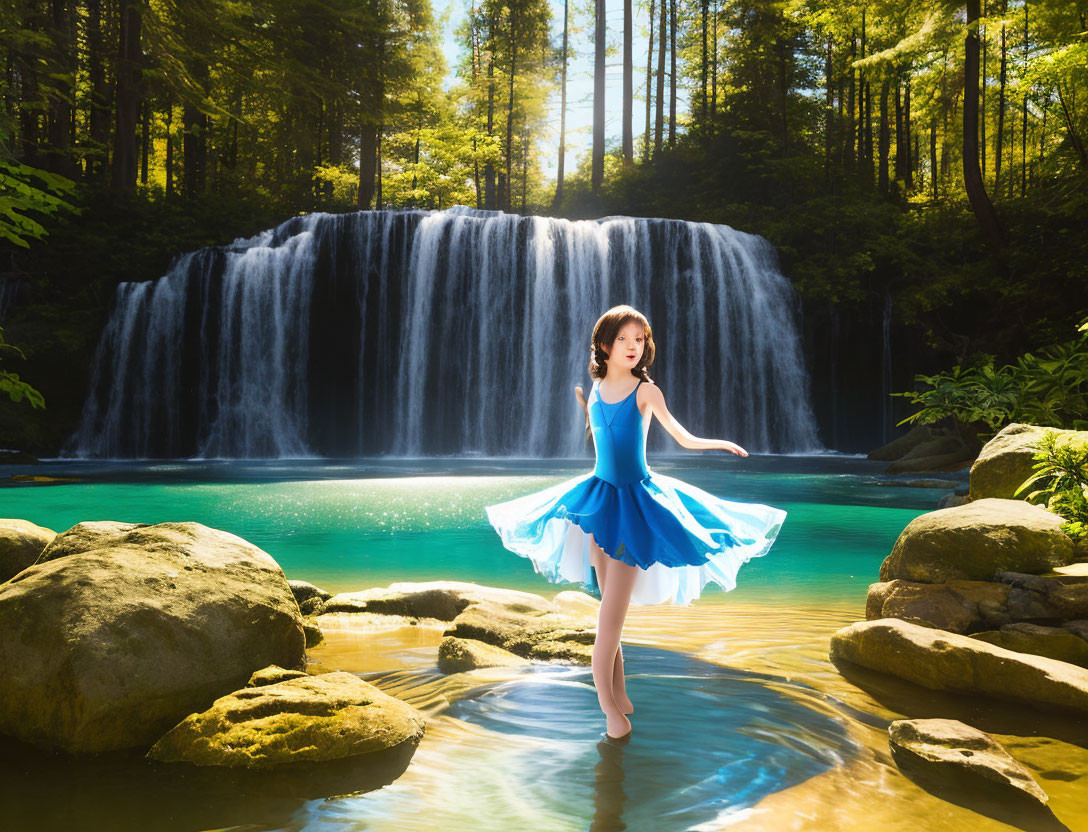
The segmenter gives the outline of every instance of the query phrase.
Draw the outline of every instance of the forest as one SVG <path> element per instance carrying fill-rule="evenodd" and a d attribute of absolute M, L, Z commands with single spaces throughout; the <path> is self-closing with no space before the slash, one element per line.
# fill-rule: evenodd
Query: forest
<path fill-rule="evenodd" d="M 23 351 L 0 354 L 1 365 L 40 380 L 91 349 L 119 281 L 157 278 L 179 253 L 249 235 L 307 211 L 467 207 L 581 219 L 622 213 L 721 223 L 769 238 L 806 306 L 871 321 L 894 295 L 894 325 L 911 329 L 928 371 L 987 352 L 1005 358 L 1067 338 L 1088 307 L 1085 262 L 1088 257 L 1088 2 L 1025 1 L 956 4 L 795 0 L 662 0 L 578 3 L 537 0 L 459 0 L 447 7 L 408 0 L 19 0 L 1 6 L 0 217 L 0 335 Z M 592 59 L 592 137 L 571 171 L 565 165 L 574 59 Z M 622 94 L 606 100 L 607 65 L 622 67 Z M 448 33 L 457 40 L 456 60 L 442 46 Z M 619 115 L 616 136 L 606 131 L 607 114 Z M 544 156 L 558 135 L 557 159 Z"/>

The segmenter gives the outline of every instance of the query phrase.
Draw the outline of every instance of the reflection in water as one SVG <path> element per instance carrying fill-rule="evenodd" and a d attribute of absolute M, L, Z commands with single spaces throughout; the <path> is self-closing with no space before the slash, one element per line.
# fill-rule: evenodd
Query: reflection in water
<path fill-rule="evenodd" d="M 601 759 L 595 768 L 595 781 L 593 815 L 592 832 L 608 832 L 627 829 L 627 825 L 623 820 L 623 811 L 628 796 L 624 786 L 623 746 L 603 739 L 596 746 Z"/>
<path fill-rule="evenodd" d="M 442 715 L 466 726 L 465 746 L 414 761 L 407 776 L 391 787 L 358 798 L 354 813 L 366 829 L 385 829 L 374 818 L 399 818 L 398 828 L 413 828 L 411 817 L 423 812 L 450 829 L 506 829 L 527 806 L 540 815 L 525 817 L 536 825 L 547 816 L 547 829 L 633 829 L 659 827 L 684 829 L 744 810 L 768 794 L 806 780 L 852 758 L 860 748 L 849 736 L 845 723 L 822 705 L 822 698 L 802 684 L 782 686 L 781 679 L 710 664 L 684 654 L 651 647 L 630 646 L 624 650 L 628 692 L 635 705 L 632 739 L 621 747 L 601 739 L 604 727 L 589 668 L 539 665 L 521 670 L 515 677 L 472 690 L 449 706 Z M 323 817 L 323 808 L 314 809 L 313 821 Z"/>
<path fill-rule="evenodd" d="M 251 772 L 221 768 L 159 763 L 145 759 L 139 749 L 76 758 L 35 748 L 6 737 L 0 739 L 0 801 L 4 814 L 3 829 L 43 832 L 148 832 L 188 832 L 243 824 L 250 829 L 275 829 L 288 822 L 307 801 L 333 795 L 377 789 L 397 779 L 410 764 L 415 748 L 411 743 L 346 762 L 281 768 L 270 772 Z"/>

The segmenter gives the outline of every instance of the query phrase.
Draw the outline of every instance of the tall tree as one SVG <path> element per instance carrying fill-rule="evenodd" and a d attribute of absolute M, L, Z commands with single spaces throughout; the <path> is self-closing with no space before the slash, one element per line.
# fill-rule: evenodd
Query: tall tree
<path fill-rule="evenodd" d="M 633 164 L 633 48 L 632 44 L 633 36 L 633 19 L 632 0 L 624 0 L 623 57 L 623 91 L 622 114 L 622 151 L 625 164 L 629 166 Z"/>
<path fill-rule="evenodd" d="M 671 63 L 670 74 L 670 105 L 669 128 L 669 143 L 670 147 L 675 145 L 677 120 L 677 0 L 668 0 L 670 12 L 670 59 Z"/>
<path fill-rule="evenodd" d="M 557 165 L 557 180 L 553 208 L 561 203 L 563 196 L 566 147 L 565 139 L 566 135 L 567 87 L 569 11 L 569 0 L 564 0 L 564 14 L 562 46 L 561 95 L 560 138 Z"/>
<path fill-rule="evenodd" d="M 966 0 L 967 11 L 964 69 L 963 128 L 963 176 L 968 199 L 984 233 L 993 246 L 1001 246 L 1003 233 L 994 208 L 986 192 L 979 163 L 978 136 L 978 111 L 979 45 L 977 25 L 980 14 L 980 0 Z"/>
<path fill-rule="evenodd" d="M 655 42 L 655 0 L 650 0 L 649 7 L 649 26 L 647 48 L 646 80 L 645 89 L 645 126 L 643 156 L 644 161 L 648 161 L 651 157 L 652 136 L 653 134 L 651 116 L 653 77 L 652 71 Z"/>
<path fill-rule="evenodd" d="M 595 194 L 599 192 L 603 180 L 604 162 L 605 81 L 606 23 L 605 0 L 594 0 L 595 16 L 594 38 L 595 48 L 593 100 L 591 187 Z"/>
<path fill-rule="evenodd" d="M 656 82 L 656 110 L 654 140 L 654 157 L 659 156 L 662 147 L 664 128 L 664 87 L 665 57 L 668 45 L 667 36 L 668 27 L 667 22 L 667 0 L 658 0 L 659 10 L 658 33 L 658 60 Z"/>
<path fill-rule="evenodd" d="M 144 5 L 141 0 L 119 0 L 119 12 L 120 28 L 115 90 L 116 102 L 115 108 L 116 114 L 113 157 L 111 167 L 111 189 L 117 192 L 130 192 L 135 189 L 137 173 L 136 126 L 140 103 L 141 53 L 141 24 Z"/>

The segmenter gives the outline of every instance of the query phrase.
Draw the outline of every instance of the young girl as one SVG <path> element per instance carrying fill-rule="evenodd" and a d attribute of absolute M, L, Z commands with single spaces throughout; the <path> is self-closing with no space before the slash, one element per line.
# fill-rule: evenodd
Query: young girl
<path fill-rule="evenodd" d="M 627 304 L 609 308 L 594 326 L 589 369 L 594 382 L 587 402 L 580 386 L 574 389 L 580 405 L 585 408 L 596 451 L 595 472 L 484 509 L 506 548 L 531 560 L 536 570 L 553 582 L 577 582 L 592 589 L 599 587 L 602 598 L 592 659 L 592 673 L 609 740 L 629 738 L 633 707 L 626 694 L 620 640 L 628 604 L 690 604 L 711 580 L 727 591 L 734 589 L 740 565 L 769 551 L 787 514 L 784 510 L 759 504 L 727 501 L 683 481 L 650 471 L 645 460 L 645 439 L 653 415 L 684 448 L 723 449 L 746 458 L 748 452 L 731 441 L 694 437 L 670 415 L 661 392 L 647 374 L 656 354 L 650 325 L 643 315 Z"/>

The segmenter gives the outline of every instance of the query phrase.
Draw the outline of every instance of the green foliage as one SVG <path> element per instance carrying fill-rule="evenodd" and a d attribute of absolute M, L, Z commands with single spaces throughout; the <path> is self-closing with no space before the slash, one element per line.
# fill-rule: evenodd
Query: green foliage
<path fill-rule="evenodd" d="M 1071 436 L 1059 444 L 1057 432 L 1046 430 L 1033 447 L 1037 449 L 1033 456 L 1035 473 L 1014 491 L 1015 498 L 1032 488 L 1023 498 L 1030 502 L 1043 505 L 1068 521 L 1061 526 L 1070 536 L 1082 540 L 1088 539 L 1088 442 L 1075 442 Z"/>
<path fill-rule="evenodd" d="M 30 214 L 55 215 L 60 209 L 78 214 L 83 210 L 62 196 L 75 196 L 77 184 L 66 177 L 0 157 L 0 240 L 6 240 L 23 248 L 29 248 L 29 240 L 43 240 L 47 233 L 45 227 L 35 220 Z M 5 139 L 0 129 L 0 140 Z"/>
<path fill-rule="evenodd" d="M 916 383 L 927 388 L 920 391 L 895 392 L 889 395 L 905 397 L 922 408 L 899 423 L 932 423 L 948 418 L 967 423 L 981 422 L 988 426 L 992 435 L 1011 421 L 1088 431 L 1088 320 L 1077 329 L 1081 334 L 1072 340 L 1042 348 L 1037 354 L 1025 353 L 1014 362 L 995 369 L 993 355 L 979 354 L 971 366 L 956 365 L 948 372 L 915 376 Z"/>
<path fill-rule="evenodd" d="M 18 374 L 11 372 L 0 367 L 0 393 L 6 393 L 12 402 L 19 403 L 25 399 L 32 408 L 45 409 L 45 404 L 44 398 L 40 392 L 26 382 L 21 380 Z M 5 350 L 12 351 L 25 359 L 23 352 L 15 345 L 6 343 L 4 335 L 4 329 L 0 326 L 0 360 Z"/>

